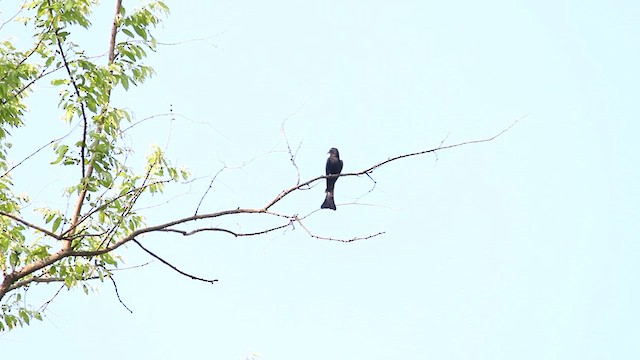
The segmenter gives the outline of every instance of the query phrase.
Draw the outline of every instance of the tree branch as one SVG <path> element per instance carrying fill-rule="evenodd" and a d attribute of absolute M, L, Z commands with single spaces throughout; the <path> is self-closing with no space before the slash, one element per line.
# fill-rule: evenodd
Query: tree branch
<path fill-rule="evenodd" d="M 28 227 L 43 233 L 51 237 L 60 240 L 63 238 L 61 236 L 56 234 L 37 225 L 31 223 L 21 218 L 11 214 L 1 211 L 0 212 L 0 216 L 4 216 L 12 219 Z"/>
<path fill-rule="evenodd" d="M 113 64 L 115 57 L 115 52 L 116 40 L 120 10 L 122 5 L 122 0 L 116 0 L 116 9 L 112 26 L 109 45 L 109 64 Z"/>
<path fill-rule="evenodd" d="M 260 231 L 248 233 L 241 233 L 232 231 L 227 229 L 214 227 L 208 228 L 199 228 L 194 230 L 188 231 L 170 228 L 159 230 L 157 231 L 166 232 L 171 232 L 180 234 L 184 236 L 189 236 L 194 235 L 201 232 L 222 232 L 230 234 L 236 237 L 242 237 L 255 236 L 265 234 L 274 231 L 292 226 L 294 219 L 291 219 L 288 223 Z"/>
<path fill-rule="evenodd" d="M 116 9 L 113 22 L 110 40 L 109 55 L 109 64 L 112 64 L 115 58 L 115 46 L 118 23 L 118 18 L 121 8 L 122 0 L 116 0 Z M 86 136 L 87 128 L 86 117 L 85 119 L 85 126 L 83 135 L 82 152 L 82 163 L 83 179 L 87 179 L 91 177 L 93 170 L 93 159 L 90 160 L 85 172 L 85 162 L 84 153 L 86 146 Z M 74 213 L 71 222 L 70 228 L 74 228 L 76 227 L 87 192 L 86 184 L 79 194 Z M 63 247 L 64 252 L 71 250 L 72 241 L 66 241 Z M 99 133 L 102 131 L 102 127 L 98 126 L 95 133 Z M 97 138 L 91 147 L 94 149 L 98 142 Z M 82 107 L 83 113 L 84 115 L 84 107 Z M 108 96 L 111 96 L 110 90 Z"/>
<path fill-rule="evenodd" d="M 65 286 L 66 285 L 61 285 L 53 296 L 41 306 L 38 310 L 38 312 L 40 312 L 44 311 L 47 307 L 59 294 Z"/>
<path fill-rule="evenodd" d="M 131 313 L 133 313 L 133 312 L 122 300 L 119 294 L 118 288 L 114 278 L 112 277 L 114 276 L 108 276 L 108 277 L 111 281 L 114 287 L 115 293 L 118 299 L 118 300 L 123 307 Z"/>
<path fill-rule="evenodd" d="M 210 280 L 198 277 L 187 273 L 179 269 L 154 253 L 147 249 L 137 240 L 133 239 L 133 242 L 137 244 L 142 250 L 146 252 L 150 255 L 180 274 L 194 280 L 210 283 L 214 283 L 218 281 L 217 279 Z"/>
<path fill-rule="evenodd" d="M 9 291 L 17 289 L 25 286 L 32 283 L 60 283 L 60 282 L 64 283 L 66 279 L 59 277 L 53 277 L 44 276 L 40 277 L 34 277 L 14 283 L 9 289 Z M 89 277 L 83 278 L 80 280 L 95 280 L 101 278 L 98 276 L 91 276 Z"/>
<path fill-rule="evenodd" d="M 289 216 L 272 212 L 268 210 L 291 193 L 316 181 L 332 177 L 339 177 L 369 175 L 374 170 L 387 164 L 401 159 L 435 152 L 441 150 L 492 141 L 512 128 L 522 117 L 496 135 L 485 139 L 468 141 L 446 146 L 441 145 L 432 149 L 396 156 L 383 161 L 361 171 L 336 175 L 318 176 L 283 191 L 269 202 L 262 208 L 239 208 L 204 214 L 198 214 L 173 220 L 168 222 L 135 230 L 125 236 L 101 249 L 80 251 L 75 251 L 70 248 L 63 247 L 60 251 L 25 266 L 6 275 L 0 287 L 0 299 L 11 289 L 15 289 L 17 281 L 64 258 L 71 257 L 93 257 L 111 252 L 129 241 L 133 241 L 151 256 L 159 260 L 179 273 L 192 279 L 212 283 L 216 281 L 204 279 L 185 273 L 157 255 L 142 246 L 136 238 L 144 234 L 155 232 L 173 232 L 188 236 L 199 232 L 210 231 L 224 232 L 238 237 L 259 235 L 292 226 L 295 221 L 313 238 L 332 241 L 347 242 L 368 239 L 384 234 L 384 232 L 380 232 L 364 237 L 356 237 L 348 239 L 341 239 L 316 235 L 305 226 L 297 215 Z M 288 219 L 288 223 L 280 226 L 253 233 L 237 233 L 227 229 L 219 228 L 202 228 L 190 231 L 185 231 L 173 228 L 177 225 L 194 222 L 200 220 L 208 219 L 237 214 L 267 214 Z M 55 238 L 59 238 L 59 236 L 9 214 L 2 214 Z"/>
<path fill-rule="evenodd" d="M 1 175 L 0 174 L 0 178 L 3 178 L 16 168 L 34 156 L 45 148 L 56 142 L 61 140 L 65 138 L 71 134 L 75 129 L 75 127 L 65 135 L 50 141 L 46 144 L 42 146 L 27 156 L 7 170 Z"/>
<path fill-rule="evenodd" d="M 293 152 L 289 142 L 288 135 L 287 137 L 285 126 L 287 119 L 286 119 L 282 122 L 281 127 L 281 131 L 285 140 L 286 145 L 290 160 L 292 164 L 296 170 L 297 176 L 297 184 L 301 183 L 300 182 L 300 171 L 298 165 L 297 165 L 295 160 L 298 152 L 301 146 L 302 142 L 299 143 L 295 153 Z"/>
<path fill-rule="evenodd" d="M 82 116 L 83 126 L 83 130 L 81 150 L 82 177 L 86 177 L 85 166 L 86 138 L 88 130 L 88 123 L 87 116 L 84 104 L 81 100 L 82 99 L 81 94 L 72 72 L 70 68 L 69 63 L 66 57 L 59 34 L 59 29 L 55 29 L 55 33 L 56 40 L 61 57 L 65 68 L 75 92 L 77 99 L 80 104 L 80 108 Z"/>
<path fill-rule="evenodd" d="M 483 139 L 467 141 L 445 146 L 439 145 L 441 146 L 427 150 L 396 156 L 376 164 L 364 170 L 357 172 L 337 174 L 338 175 L 329 175 L 319 176 L 301 183 L 282 192 L 262 209 L 266 211 L 291 193 L 301 188 L 309 185 L 317 181 L 322 179 L 355 176 L 368 175 L 376 169 L 391 162 L 406 158 L 432 153 L 442 150 L 474 144 L 489 142 L 497 138 L 509 130 L 528 115 L 525 115 L 497 134 L 491 137 Z"/>
<path fill-rule="evenodd" d="M 296 216 L 295 220 L 307 233 L 310 236 L 317 239 L 322 240 L 334 241 L 347 243 L 356 241 L 369 239 L 375 237 L 385 234 L 385 232 L 380 232 L 364 237 L 355 237 L 348 239 L 342 239 L 338 238 L 321 236 L 317 235 L 312 232 L 302 223 L 300 219 Z"/>
<path fill-rule="evenodd" d="M 209 191 L 210 191 L 214 183 L 218 176 L 222 171 L 226 169 L 226 166 L 225 166 L 219 170 L 214 176 L 210 182 L 209 185 L 207 189 L 202 196 L 198 204 L 194 213 L 194 215 L 197 215 L 201 205 Z"/>

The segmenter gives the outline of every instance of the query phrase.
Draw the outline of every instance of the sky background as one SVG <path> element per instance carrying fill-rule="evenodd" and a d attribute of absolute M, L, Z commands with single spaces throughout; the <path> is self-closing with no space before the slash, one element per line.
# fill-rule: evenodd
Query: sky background
<path fill-rule="evenodd" d="M 359 171 L 393 156 L 460 142 L 491 137 L 527 114 L 516 126 L 492 142 L 466 146 L 390 163 L 373 173 L 376 189 L 368 177 L 340 178 L 336 186 L 337 211 L 316 211 L 305 224 L 317 235 L 347 238 L 385 232 L 382 236 L 349 244 L 313 239 L 302 229 L 247 239 L 209 233 L 191 237 L 156 234 L 140 239 L 146 247 L 188 272 L 221 280 L 213 285 L 188 280 L 156 261 L 140 269 L 117 272 L 118 291 L 132 315 L 119 303 L 110 283 L 97 286 L 100 292 L 85 296 L 81 290 L 63 291 L 47 309 L 45 320 L 0 336 L 1 357 L 85 359 L 247 359 L 569 359 L 631 359 L 640 356 L 639 220 L 638 109 L 640 74 L 640 3 L 636 1 L 332 1 L 167 1 L 172 13 L 155 33 L 162 45 L 147 61 L 158 74 L 140 88 L 114 94 L 114 104 L 129 108 L 138 120 L 173 110 L 175 117 L 154 117 L 130 135 L 140 158 L 155 143 L 165 146 L 173 162 L 189 167 L 197 181 L 167 190 L 165 197 L 151 199 L 147 223 L 191 215 L 214 175 L 225 165 L 200 209 L 207 211 L 261 206 L 297 181 L 281 129 L 283 122 L 291 146 L 298 149 L 296 162 L 303 180 L 322 175 L 328 148 L 339 148 L 346 172 Z M 15 160 L 66 131 L 55 105 L 57 89 L 42 83 L 30 101 L 29 127 L 14 131 Z M 32 164 L 15 173 L 17 187 L 31 193 L 34 208 L 45 204 L 67 206 L 61 190 L 66 184 L 64 174 L 41 173 Z M 93 19 L 94 29 L 75 36 L 91 55 L 105 53 L 114 3 L 105 0 Z M 309 215 L 322 204 L 324 186 L 319 185 L 286 198 L 275 210 Z M 258 230 L 268 223 L 245 215 L 209 223 L 243 231 Z M 131 266 L 153 260 L 134 246 L 119 251 Z M 29 34 L 22 27 L 5 26 L 0 35 L 29 43 Z M 34 298 L 47 300 L 58 287 L 44 285 L 27 293 Z M 12 15 L 19 1 L 0 1 L 2 22 Z"/>

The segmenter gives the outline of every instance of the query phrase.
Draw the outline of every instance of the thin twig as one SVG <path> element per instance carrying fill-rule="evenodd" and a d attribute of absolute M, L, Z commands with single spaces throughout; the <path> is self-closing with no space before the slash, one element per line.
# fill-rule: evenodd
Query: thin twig
<path fill-rule="evenodd" d="M 0 25 L 0 30 L 7 24 L 13 20 L 22 12 L 24 7 L 27 2 L 27 0 L 24 0 L 15 14 L 1 24 Z"/>
<path fill-rule="evenodd" d="M 286 145 L 290 160 L 292 164 L 296 170 L 297 176 L 297 183 L 295 184 L 299 184 L 300 182 L 301 177 L 299 168 L 295 161 L 297 153 L 301 146 L 302 142 L 301 141 L 299 145 L 294 154 L 291 148 L 289 140 L 286 132 L 285 125 L 286 121 L 289 119 L 287 118 L 282 122 L 281 127 L 281 131 L 285 140 Z"/>
<path fill-rule="evenodd" d="M 191 39 L 174 42 L 157 42 L 158 45 L 171 46 L 181 45 L 186 43 L 193 42 L 203 42 L 214 47 L 218 49 L 222 49 L 214 43 L 208 40 L 217 37 L 225 33 L 227 31 L 224 31 L 219 33 L 212 36 L 201 38 Z"/>
<path fill-rule="evenodd" d="M 138 245 L 141 249 L 150 255 L 180 274 L 194 280 L 210 283 L 214 283 L 218 281 L 217 279 L 210 280 L 198 277 L 187 273 L 179 269 L 178 268 L 146 248 L 137 240 L 133 239 L 132 241 Z"/>
<path fill-rule="evenodd" d="M 133 196 L 129 203 L 125 207 L 125 208 L 117 222 L 109 231 L 107 235 L 103 240 L 99 246 L 100 249 L 105 243 L 108 244 L 110 243 L 117 232 L 117 230 L 122 224 L 127 215 L 130 213 L 133 206 L 144 191 L 145 187 L 144 186 L 149 180 L 153 169 L 157 164 L 157 163 L 150 166 L 144 179 L 142 185 L 144 185 L 136 192 L 134 192 Z"/>
<path fill-rule="evenodd" d="M 83 130 L 81 148 L 80 154 L 81 158 L 82 171 L 81 178 L 83 178 L 88 175 L 85 170 L 86 164 L 86 140 L 88 129 L 88 121 L 86 112 L 84 104 L 82 100 L 81 94 L 75 79 L 71 70 L 62 45 L 62 41 L 59 34 L 59 29 L 56 29 L 54 34 L 55 34 L 59 51 L 62 59 L 63 64 L 66 70 L 71 83 L 74 89 L 77 99 L 80 104 L 80 108 L 82 117 L 83 125 Z"/>
<path fill-rule="evenodd" d="M 63 68 L 63 66 L 61 65 L 56 67 L 51 70 L 48 70 L 48 68 L 43 68 L 39 75 L 38 75 L 31 80 L 27 83 L 19 90 L 13 94 L 16 97 L 28 89 L 37 81 Z"/>
<path fill-rule="evenodd" d="M 38 312 L 40 312 L 44 311 L 51 302 L 58 296 L 61 291 L 65 286 L 66 285 L 62 285 L 51 298 L 42 305 L 38 310 Z"/>
<path fill-rule="evenodd" d="M 71 134 L 75 129 L 75 127 L 65 135 L 56 139 L 54 139 L 39 148 L 26 157 L 3 173 L 0 177 L 1 178 L 5 177 L 8 174 L 13 170 L 29 159 L 31 158 L 44 149 L 52 144 L 65 138 Z"/>
<path fill-rule="evenodd" d="M 151 264 L 151 261 L 147 262 L 142 264 L 130 266 L 128 267 L 120 268 L 106 269 L 110 272 L 122 271 L 134 269 L 147 266 L 147 265 Z"/>
<path fill-rule="evenodd" d="M 87 213 L 77 220 L 75 225 L 64 232 L 61 236 L 66 236 L 72 232 L 81 224 L 97 212 L 103 210 L 111 204 L 120 199 L 128 196 L 134 193 L 138 193 L 150 186 L 155 185 L 171 182 L 171 180 L 161 180 L 141 185 L 141 186 L 132 189 L 116 197 L 110 199 L 99 206 L 92 209 Z"/>
<path fill-rule="evenodd" d="M 226 166 L 224 166 L 216 173 L 210 182 L 208 187 L 200 199 L 196 208 L 194 215 L 197 215 L 201 205 L 203 203 L 204 199 L 208 193 L 212 188 L 214 182 L 218 176 L 222 171 L 226 169 Z"/>
<path fill-rule="evenodd" d="M 308 235 L 314 238 L 321 240 L 333 241 L 347 243 L 356 241 L 369 239 L 381 235 L 385 234 L 385 232 L 380 232 L 370 235 L 363 237 L 355 237 L 348 239 L 342 239 L 338 238 L 321 236 L 317 235 L 312 232 L 303 224 L 301 220 L 296 217 L 296 222 L 306 231 Z"/>
<path fill-rule="evenodd" d="M 109 279 L 111 280 L 114 287 L 115 293 L 118 299 L 118 300 L 123 307 L 131 313 L 133 313 L 133 312 L 122 300 L 119 294 L 116 282 L 115 281 L 112 276 L 108 276 Z"/>
<path fill-rule="evenodd" d="M 227 229 L 214 227 L 206 228 L 200 228 L 193 230 L 189 231 L 170 228 L 158 230 L 164 232 L 169 232 L 178 233 L 184 236 L 190 236 L 202 232 L 222 232 L 230 234 L 236 237 L 242 237 L 255 236 L 265 234 L 274 231 L 292 226 L 294 220 L 292 218 L 288 223 L 260 231 L 248 233 L 241 233 L 232 231 Z"/>

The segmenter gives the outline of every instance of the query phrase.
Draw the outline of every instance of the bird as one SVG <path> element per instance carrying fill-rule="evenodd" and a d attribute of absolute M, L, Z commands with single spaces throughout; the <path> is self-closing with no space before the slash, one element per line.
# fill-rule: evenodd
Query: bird
<path fill-rule="evenodd" d="M 338 148 L 332 148 L 328 152 L 329 156 L 326 163 L 326 175 L 336 175 L 341 173 L 343 166 L 343 162 L 340 158 Z M 326 179 L 327 183 L 325 200 L 321 206 L 321 209 L 329 209 L 336 210 L 336 206 L 334 200 L 334 187 L 338 177 L 331 177 Z"/>

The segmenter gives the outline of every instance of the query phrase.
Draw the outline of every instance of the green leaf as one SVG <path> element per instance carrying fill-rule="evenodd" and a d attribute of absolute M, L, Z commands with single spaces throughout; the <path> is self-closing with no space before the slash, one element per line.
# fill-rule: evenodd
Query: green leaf
<path fill-rule="evenodd" d="M 52 228 L 52 232 L 56 232 L 62 222 L 62 217 L 57 217 L 54 222 Z"/>
<path fill-rule="evenodd" d="M 62 145 L 56 149 L 56 153 L 58 154 L 58 158 L 54 161 L 50 163 L 54 165 L 57 164 L 61 162 L 63 158 L 66 154 L 68 150 L 68 146 L 66 145 Z"/>
<path fill-rule="evenodd" d="M 122 83 L 122 85 L 125 90 L 128 90 L 129 86 L 129 79 L 127 75 L 123 75 L 120 79 Z"/>
<path fill-rule="evenodd" d="M 126 29 L 123 28 L 122 31 L 124 33 L 130 37 L 132 37 L 133 39 L 134 35 L 130 30 Z"/>
<path fill-rule="evenodd" d="M 13 329 L 13 328 L 15 325 L 16 321 L 16 317 L 12 315 L 8 314 L 4 314 L 4 321 L 8 327 L 9 329 Z"/>
<path fill-rule="evenodd" d="M 10 256 L 10 262 L 11 266 L 15 267 L 16 266 L 19 264 L 19 257 L 17 253 L 16 252 L 12 252 Z"/>
<path fill-rule="evenodd" d="M 147 39 L 147 33 L 145 29 L 139 26 L 133 26 L 134 31 L 141 37 L 145 40 Z"/>
<path fill-rule="evenodd" d="M 92 97 L 88 96 L 86 98 L 86 104 L 90 111 L 94 112 L 95 114 L 97 111 L 97 107 L 96 102 Z"/>
<path fill-rule="evenodd" d="M 19 317 L 28 325 L 30 321 L 30 317 L 25 309 L 20 309 L 19 312 Z"/>

